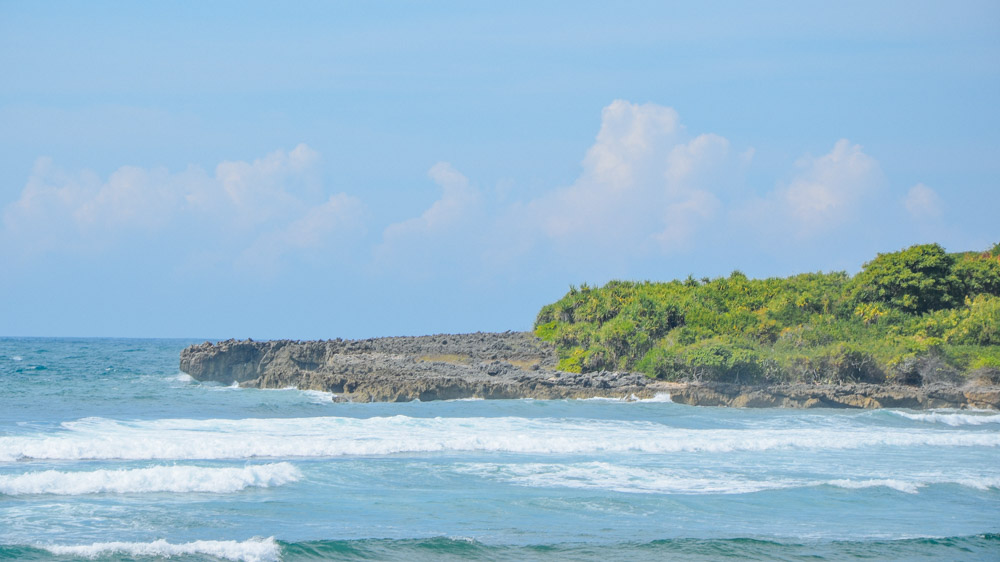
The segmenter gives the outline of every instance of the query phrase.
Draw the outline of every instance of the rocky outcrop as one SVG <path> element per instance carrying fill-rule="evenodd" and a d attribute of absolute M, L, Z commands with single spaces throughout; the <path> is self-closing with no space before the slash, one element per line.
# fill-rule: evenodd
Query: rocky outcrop
<path fill-rule="evenodd" d="M 752 386 L 712 383 L 667 383 L 654 381 L 640 374 L 619 372 L 569 373 L 556 370 L 557 358 L 554 347 L 529 333 L 510 332 L 302 342 L 286 340 L 260 342 L 230 340 L 191 346 L 181 352 L 180 369 L 198 380 L 263 388 L 295 388 L 333 392 L 336 400 L 365 402 L 481 398 L 528 398 L 545 399 L 601 397 L 622 398 L 648 398 L 668 392 L 674 402 L 702 406 L 819 408 L 930 408 L 949 407 L 1000 408 L 1000 386 L 990 384 L 964 385 L 941 381 L 912 385 L 861 384 L 821 385 L 799 383 Z"/>
<path fill-rule="evenodd" d="M 941 408 L 1000 408 L 1000 386 L 964 386 L 945 384 L 918 386 L 863 384 L 823 385 L 798 383 L 761 386 L 747 386 L 724 384 L 698 384 L 678 385 L 671 389 L 671 400 L 678 403 L 707 406 L 748 407 L 824 408 L 903 408 L 918 409 Z"/>
<path fill-rule="evenodd" d="M 399 401 L 468 398 L 522 398 L 653 397 L 648 378 L 636 373 L 605 372 L 582 374 L 554 370 L 557 360 L 554 347 L 528 333 L 507 332 L 452 335 L 301 342 L 285 340 L 261 342 L 229 340 L 192 346 L 181 352 L 180 369 L 199 380 L 263 388 L 293 387 L 331 392 L 344 401 Z"/>

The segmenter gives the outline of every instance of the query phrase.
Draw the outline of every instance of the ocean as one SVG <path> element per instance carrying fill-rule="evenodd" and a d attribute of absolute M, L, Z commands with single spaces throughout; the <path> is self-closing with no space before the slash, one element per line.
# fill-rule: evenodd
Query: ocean
<path fill-rule="evenodd" d="M 1000 412 L 990 411 L 722 409 L 673 404 L 666 395 L 643 401 L 591 400 L 478 400 L 361 404 L 332 402 L 331 395 L 313 391 L 249 389 L 197 382 L 178 371 L 178 355 L 187 340 L 2 338 L 0 352 L 0 560 L 232 560 L 236 561 L 355 560 L 843 560 L 1000 560 Z"/>

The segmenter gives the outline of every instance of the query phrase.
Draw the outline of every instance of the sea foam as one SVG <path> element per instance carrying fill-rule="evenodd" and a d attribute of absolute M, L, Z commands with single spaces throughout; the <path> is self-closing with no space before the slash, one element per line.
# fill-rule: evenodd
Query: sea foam
<path fill-rule="evenodd" d="M 278 486 L 296 481 L 301 478 L 301 472 L 289 462 L 278 463 L 232 468 L 185 466 L 161 466 L 137 469 L 78 471 L 68 472 L 52 470 L 25 473 L 20 475 L 0 475 L 0 494 L 11 496 L 37 494 L 74 495 L 106 493 L 202 492 L 211 493 L 232 493 L 252 487 L 265 487 Z"/>
<path fill-rule="evenodd" d="M 897 479 L 869 479 L 865 480 L 835 479 L 827 482 L 828 485 L 848 489 L 861 489 L 877 487 L 887 487 L 904 493 L 917 494 L 920 488 L 927 485 L 927 482 L 916 482 Z"/>
<path fill-rule="evenodd" d="M 203 555 L 240 562 L 275 562 L 280 560 L 280 546 L 273 538 L 253 539 L 242 541 L 222 541 L 206 540 L 183 543 L 170 543 L 162 539 L 150 542 L 106 542 L 75 546 L 63 545 L 38 545 L 43 549 L 60 556 L 77 556 L 91 559 L 114 554 L 123 554 L 129 556 L 152 556 L 169 558 L 174 556 Z"/>
<path fill-rule="evenodd" d="M 890 410 L 893 414 L 910 420 L 931 423 L 943 424 L 955 427 L 970 425 L 1000 424 L 1000 414 L 995 413 L 987 414 L 978 414 L 943 412 L 916 413 L 896 410 Z"/>
<path fill-rule="evenodd" d="M 585 462 L 581 463 L 471 463 L 458 465 L 454 468 L 458 472 L 522 486 L 608 490 L 629 493 L 676 494 L 690 495 L 707 494 L 742 494 L 773 490 L 827 486 L 849 489 L 861 489 L 883 487 L 914 495 L 923 487 L 938 484 L 956 484 L 981 490 L 1000 487 L 1000 478 L 986 477 L 950 477 L 943 475 L 919 475 L 915 476 L 850 479 L 796 478 L 760 479 L 738 473 L 655 467 L 638 467 L 605 462 Z"/>
<path fill-rule="evenodd" d="M 607 490 L 629 493 L 690 494 L 739 494 L 801 486 L 801 482 L 785 480 L 757 481 L 735 476 L 704 475 L 690 474 L 677 470 L 662 470 L 620 465 L 604 462 L 588 462 L 568 464 L 530 463 L 516 464 L 473 463 L 456 467 L 456 471 L 530 487 L 554 487 Z"/>
<path fill-rule="evenodd" d="M 780 449 L 831 450 L 883 447 L 1000 447 L 1000 432 L 947 431 L 924 428 L 899 428 L 876 431 L 862 428 L 826 427 L 773 429 L 690 429 L 643 421 L 508 417 L 488 418 L 421 418 L 393 416 L 365 418 L 330 417 L 224 420 L 165 419 L 126 422 L 94 417 L 62 424 L 62 431 L 0 437 L 0 462 L 33 459 L 60 460 L 99 459 L 146 460 L 161 459 L 230 459 L 264 457 L 320 457 L 457 451 L 576 454 L 630 452 L 655 453 L 756 451 Z"/>

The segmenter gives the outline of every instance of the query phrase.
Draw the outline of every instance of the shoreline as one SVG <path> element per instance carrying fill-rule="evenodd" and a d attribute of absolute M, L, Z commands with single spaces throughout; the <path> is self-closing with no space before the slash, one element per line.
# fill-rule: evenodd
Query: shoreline
<path fill-rule="evenodd" d="M 812 408 L 973 408 L 1000 409 L 1000 386 L 934 384 L 921 386 L 858 383 L 833 385 L 788 383 L 749 386 L 724 383 L 668 382 L 655 380 L 638 373 L 606 371 L 579 374 L 555 370 L 558 359 L 554 346 L 535 337 L 529 332 L 505 332 L 319 341 L 275 340 L 271 341 L 231 340 L 189 346 L 180 353 L 180 369 L 197 380 L 260 388 L 296 388 L 334 393 L 337 401 L 368 402 L 397 402 L 468 398 L 498 399 L 629 398 L 648 399 L 667 392 L 673 402 L 698 406 Z"/>

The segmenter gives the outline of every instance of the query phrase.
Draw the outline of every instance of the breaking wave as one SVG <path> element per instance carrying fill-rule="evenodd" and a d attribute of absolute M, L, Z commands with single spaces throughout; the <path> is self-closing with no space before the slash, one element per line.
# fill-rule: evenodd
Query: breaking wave
<path fill-rule="evenodd" d="M 954 427 L 971 425 L 975 426 L 987 424 L 1000 424 L 1000 414 L 994 413 L 982 413 L 978 414 L 945 412 L 937 412 L 917 413 L 895 410 L 889 410 L 893 414 L 911 420 L 921 422 L 943 424 Z"/>
<path fill-rule="evenodd" d="M 161 466 L 137 469 L 81 471 L 68 472 L 52 470 L 33 472 L 14 476 L 0 475 L 0 494 L 11 496 L 38 494 L 71 495 L 110 493 L 118 494 L 164 492 L 185 493 L 189 492 L 230 493 L 253 487 L 267 487 L 278 486 L 297 481 L 302 477 L 301 472 L 289 462 L 231 468 L 184 466 Z"/>
<path fill-rule="evenodd" d="M 918 493 L 919 489 L 934 484 L 956 484 L 981 490 L 1000 489 L 1000 478 L 983 477 L 951 478 L 940 476 L 927 476 L 911 478 L 837 479 L 795 479 L 783 478 L 759 480 L 733 473 L 701 473 L 682 470 L 626 466 L 604 462 L 580 463 L 524 463 L 520 464 L 472 463 L 457 466 L 456 471 L 522 486 L 612 490 L 616 492 L 695 495 L 700 494 L 743 494 L 771 490 L 813 487 L 825 485 L 849 489 L 884 487 L 909 494 Z"/>
<path fill-rule="evenodd" d="M 173 459 L 230 459 L 264 457 L 320 457 L 456 451 L 575 454 L 629 452 L 652 453 L 758 451 L 780 449 L 838 450 L 878 447 L 904 448 L 918 446 L 941 447 L 1000 447 L 1000 433 L 946 431 L 923 428 L 899 428 L 873 431 L 869 429 L 840 427 L 727 429 L 690 429 L 643 421 L 543 418 L 421 418 L 395 416 L 366 418 L 330 417 L 224 420 L 169 419 L 138 421 L 120 421 L 102 418 L 89 418 L 63 423 L 60 431 L 0 437 L 0 462 L 33 459 L 58 460 L 105 459 L 138 460 Z"/>
<path fill-rule="evenodd" d="M 204 540 L 185 543 L 170 543 L 163 539 L 150 542 L 103 542 L 76 546 L 54 545 L 39 545 L 40 548 L 59 556 L 78 556 L 88 558 L 94 558 L 116 554 L 146 557 L 168 557 L 192 555 L 207 555 L 222 559 L 240 562 L 275 562 L 280 560 L 281 546 L 272 538 L 241 541 L 222 541 Z"/>

